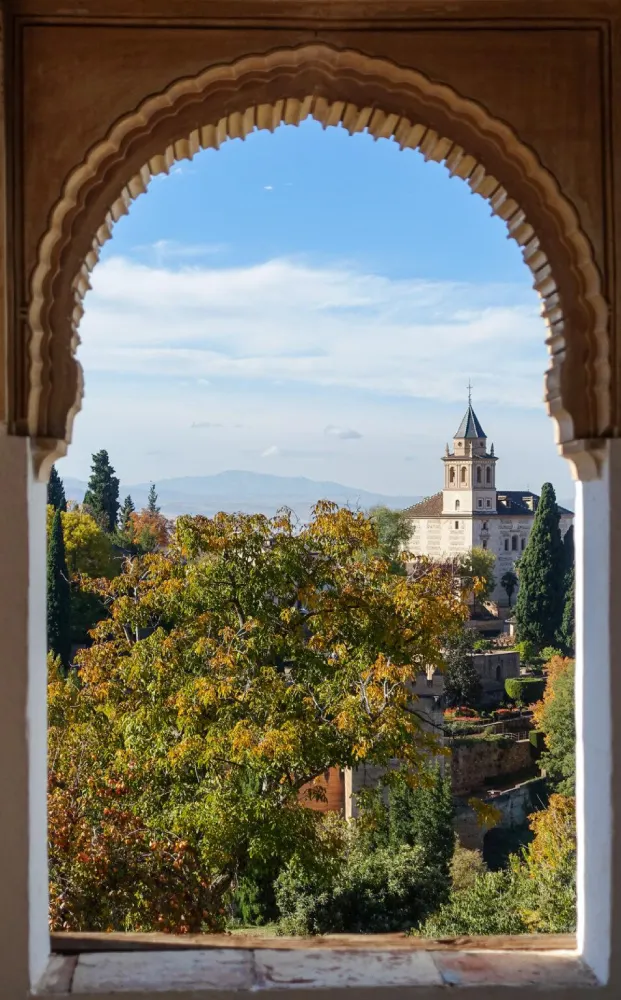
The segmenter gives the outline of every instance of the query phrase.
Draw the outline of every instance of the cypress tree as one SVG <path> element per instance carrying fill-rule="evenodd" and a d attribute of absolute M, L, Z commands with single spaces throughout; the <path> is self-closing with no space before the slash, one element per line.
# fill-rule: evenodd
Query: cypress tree
<path fill-rule="evenodd" d="M 130 494 L 128 495 L 123 502 L 119 515 L 119 521 L 121 532 L 127 532 L 130 526 L 130 520 L 131 516 L 135 511 L 135 506 Z"/>
<path fill-rule="evenodd" d="M 565 590 L 565 554 L 559 526 L 560 517 L 552 484 L 544 483 L 529 540 L 519 564 L 519 578 L 520 584 L 516 604 L 517 637 L 519 641 L 532 641 L 538 649 L 555 644 L 562 620 Z"/>
<path fill-rule="evenodd" d="M 61 511 L 56 509 L 48 542 L 47 561 L 47 628 L 48 650 L 59 657 L 65 669 L 69 668 L 71 649 L 70 613 L 70 586 L 65 551 Z"/>
<path fill-rule="evenodd" d="M 563 541 L 564 560 L 565 566 L 564 589 L 564 604 L 561 624 L 557 638 L 557 643 L 567 655 L 573 656 L 575 648 L 575 566 L 574 543 L 574 529 L 572 525 L 565 534 Z"/>
<path fill-rule="evenodd" d="M 52 467 L 47 489 L 47 503 L 52 506 L 57 510 L 66 511 L 67 505 L 63 482 L 56 470 L 55 466 Z"/>
<path fill-rule="evenodd" d="M 112 533 L 116 528 L 119 505 L 119 480 L 115 475 L 106 450 L 102 450 L 92 455 L 92 467 L 87 490 L 84 499 L 84 505 L 100 525 L 105 532 Z"/>
<path fill-rule="evenodd" d="M 152 483 L 149 490 L 148 497 L 147 509 L 150 514 L 156 514 L 160 513 L 160 508 L 157 504 L 158 495 L 155 489 L 155 485 Z"/>

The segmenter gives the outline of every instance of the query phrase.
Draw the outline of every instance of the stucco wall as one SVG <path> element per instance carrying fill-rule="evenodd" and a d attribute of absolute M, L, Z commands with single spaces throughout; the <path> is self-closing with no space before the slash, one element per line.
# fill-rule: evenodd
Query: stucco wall
<path fill-rule="evenodd" d="M 453 744 L 451 758 L 451 775 L 454 795 L 461 795 L 469 793 L 481 788 L 487 779 L 520 772 L 532 765 L 531 746 L 529 740 L 511 741 L 507 744 L 499 741 L 482 739 L 467 745 Z"/>

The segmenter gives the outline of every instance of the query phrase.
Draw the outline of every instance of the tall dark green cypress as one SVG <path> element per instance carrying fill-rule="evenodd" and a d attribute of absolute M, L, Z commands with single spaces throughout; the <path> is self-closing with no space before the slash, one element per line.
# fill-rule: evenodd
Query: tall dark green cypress
<path fill-rule="evenodd" d="M 103 449 L 92 456 L 92 467 L 87 490 L 84 499 L 84 505 L 92 514 L 95 519 L 106 532 L 111 533 L 116 529 L 119 506 L 119 479 L 114 475 L 115 471 L 111 465 L 107 451 Z"/>
<path fill-rule="evenodd" d="M 573 656 L 575 651 L 575 564 L 574 541 L 574 529 L 572 525 L 565 534 L 563 544 L 565 569 L 564 586 L 564 603 L 562 619 L 557 639 L 557 643 L 567 655 Z"/>
<path fill-rule="evenodd" d="M 47 503 L 52 506 L 57 510 L 66 511 L 67 505 L 63 482 L 56 470 L 55 466 L 52 467 L 47 489 Z"/>
<path fill-rule="evenodd" d="M 154 483 L 152 483 L 149 490 L 148 497 L 147 509 L 150 514 L 156 514 L 160 512 L 160 508 L 157 504 L 158 495 L 157 494 Z"/>
<path fill-rule="evenodd" d="M 48 650 L 59 657 L 65 670 L 69 667 L 71 651 L 70 609 L 70 590 L 69 575 L 66 562 L 61 510 L 56 509 L 48 542 L 47 561 L 47 628 Z"/>
<path fill-rule="evenodd" d="M 519 588 L 515 609 L 518 639 L 532 641 L 538 649 L 555 644 L 562 620 L 565 590 L 565 556 L 559 524 L 560 517 L 553 486 L 549 483 L 544 483 L 529 540 L 519 564 Z"/>
<path fill-rule="evenodd" d="M 130 522 L 131 514 L 135 512 L 135 506 L 130 494 L 128 495 L 123 502 L 119 514 L 119 525 L 121 532 L 127 532 L 130 526 Z"/>

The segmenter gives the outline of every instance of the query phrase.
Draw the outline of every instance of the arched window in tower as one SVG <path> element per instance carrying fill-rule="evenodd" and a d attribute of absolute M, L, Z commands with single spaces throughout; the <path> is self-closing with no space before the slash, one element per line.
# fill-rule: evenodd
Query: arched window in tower
<path fill-rule="evenodd" d="M 481 467 L 477 467 L 476 474 L 476 480 L 479 485 L 482 481 L 482 472 Z"/>
<path fill-rule="evenodd" d="M 462 467 L 461 470 L 461 483 L 464 484 L 466 483 L 466 478 L 467 472 L 466 467 Z"/>
<path fill-rule="evenodd" d="M 455 502 L 455 510 L 459 510 L 460 508 L 460 502 L 461 501 L 457 500 Z"/>
<path fill-rule="evenodd" d="M 486 482 L 488 485 L 491 484 L 491 467 L 488 466 L 486 469 Z"/>
<path fill-rule="evenodd" d="M 449 474 L 449 482 L 452 486 L 455 482 L 455 471 L 454 467 L 450 467 Z"/>

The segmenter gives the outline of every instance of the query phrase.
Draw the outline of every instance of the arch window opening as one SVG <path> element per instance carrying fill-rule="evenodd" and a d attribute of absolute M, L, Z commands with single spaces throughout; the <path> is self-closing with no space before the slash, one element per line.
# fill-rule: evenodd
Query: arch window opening
<path fill-rule="evenodd" d="M 101 845 L 108 865 L 125 864 L 135 893 L 110 916 L 98 894 L 89 899 L 88 929 L 210 933 L 260 927 L 301 935 L 379 931 L 373 905 L 357 907 L 356 925 L 335 905 L 342 887 L 333 870 L 352 880 L 358 899 L 375 890 L 361 857 L 407 871 L 413 888 L 423 885 L 422 837 L 363 843 L 366 772 L 377 769 L 374 806 L 389 831 L 402 804 L 414 829 L 431 802 L 425 782 L 412 791 L 405 773 L 427 771 L 438 794 L 457 795 L 427 747 L 434 734 L 450 725 L 463 696 L 479 709 L 478 693 L 459 690 L 451 707 L 445 669 L 454 635 L 479 626 L 482 602 L 498 602 L 504 570 L 494 519 L 481 567 L 474 520 L 492 501 L 475 496 L 484 476 L 473 464 L 473 436 L 452 440 L 447 481 L 441 443 L 454 429 L 455 402 L 442 383 L 467 371 L 468 339 L 451 317 L 467 303 L 467 336 L 478 337 L 481 317 L 502 316 L 533 358 L 546 366 L 545 333 L 518 247 L 501 239 L 502 226 L 439 166 L 387 142 L 310 122 L 221 144 L 155 178 L 103 249 L 85 304 L 79 353 L 89 391 L 67 459 L 55 467 L 48 512 L 49 550 L 58 560 L 62 533 L 67 572 L 65 633 L 50 638 L 64 663 L 50 687 L 54 768 L 50 803 L 52 926 L 72 929 L 89 890 L 80 872 L 91 863 L 62 845 L 66 779 L 76 765 L 83 717 L 92 722 L 93 771 L 85 798 L 110 837 Z M 431 673 L 408 675 L 406 684 L 434 689 L 428 718 L 399 717 L 409 737 L 398 744 L 397 726 L 385 735 L 368 706 L 390 720 L 407 669 L 432 649 Z M 456 899 L 446 892 L 448 866 L 439 835 L 431 848 L 441 890 L 407 912 L 413 930 L 428 935 Z M 519 411 L 561 484 L 564 476 L 544 414 L 530 404 Z M 314 922 L 298 916 L 313 880 L 305 857 L 320 858 L 322 890 L 333 902 Z M 487 378 L 473 406 L 486 429 L 508 388 L 498 376 Z M 381 760 L 398 759 L 405 777 L 397 793 L 385 791 Z M 505 371 L 508 349 L 490 334 L 485 341 L 490 370 Z M 403 908 L 382 902 L 381 927 L 402 932 Z M 378 742 L 358 767 L 350 763 L 362 744 L 361 717 Z M 419 249 L 415 251 L 394 219 L 417 218 Z M 66 677 L 81 681 L 79 720 Z M 59 889 L 61 871 L 75 875 L 69 900 Z M 442 817 L 444 844 L 453 842 L 453 815 Z M 426 429 L 423 447 L 411 434 L 418 415 Z M 349 820 L 336 838 L 329 813 Z M 362 252 L 359 204 L 368 204 Z M 516 286 L 508 302 L 498 300 L 510 277 Z M 424 245 L 431 274 L 423 273 L 418 255 Z M 423 598 L 435 604 L 422 626 Z M 481 258 L 470 251 L 474 226 Z M 357 625 L 350 614 L 354 579 Z M 405 654 L 399 637 L 413 632 Z M 474 578 L 490 585 L 482 598 Z M 383 626 L 394 619 L 394 642 Z M 121 829 L 129 841 L 116 853 Z M 245 817 L 233 830 L 230 815 Z"/>

